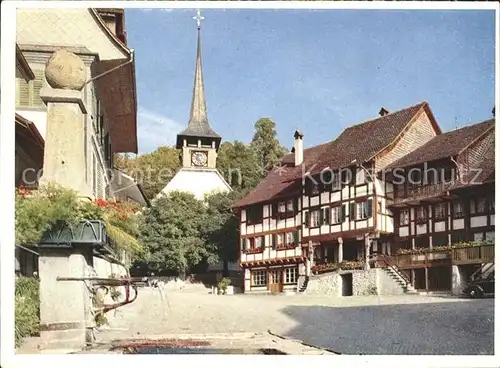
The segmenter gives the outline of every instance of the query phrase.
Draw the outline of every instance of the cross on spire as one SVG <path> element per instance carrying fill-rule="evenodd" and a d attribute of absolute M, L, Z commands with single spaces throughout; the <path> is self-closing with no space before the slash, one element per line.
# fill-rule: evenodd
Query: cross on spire
<path fill-rule="evenodd" d="M 197 28 L 200 29 L 201 23 L 201 21 L 205 19 L 206 18 L 201 15 L 200 9 L 197 9 L 197 14 L 193 19 L 197 21 Z"/>

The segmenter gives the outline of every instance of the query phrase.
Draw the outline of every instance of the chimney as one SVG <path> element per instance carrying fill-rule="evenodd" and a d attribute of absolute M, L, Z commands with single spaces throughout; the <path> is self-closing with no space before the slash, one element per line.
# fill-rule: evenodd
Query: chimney
<path fill-rule="evenodd" d="M 300 130 L 296 130 L 294 134 L 294 149 L 293 149 L 295 157 L 295 166 L 302 164 L 303 160 L 303 134 Z"/>
<path fill-rule="evenodd" d="M 389 114 L 389 111 L 383 107 L 382 106 L 379 112 L 380 117 L 381 116 L 385 116 L 385 115 Z"/>

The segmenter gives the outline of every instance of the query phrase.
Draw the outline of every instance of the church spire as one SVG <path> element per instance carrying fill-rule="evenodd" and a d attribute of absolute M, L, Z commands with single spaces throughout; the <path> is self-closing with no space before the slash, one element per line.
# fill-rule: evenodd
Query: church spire
<path fill-rule="evenodd" d="M 221 137 L 212 129 L 208 120 L 207 113 L 202 68 L 201 45 L 201 22 L 204 18 L 197 9 L 197 17 L 193 17 L 197 22 L 197 52 L 195 69 L 193 93 L 191 107 L 190 116 L 187 128 L 178 135 L 177 146 L 182 146 L 182 139 L 186 137 L 209 138 L 215 138 L 217 142 L 217 147 Z"/>

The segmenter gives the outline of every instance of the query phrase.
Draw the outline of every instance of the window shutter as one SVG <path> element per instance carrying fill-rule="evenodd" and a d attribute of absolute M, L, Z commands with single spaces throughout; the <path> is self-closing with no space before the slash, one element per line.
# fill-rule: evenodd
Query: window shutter
<path fill-rule="evenodd" d="M 330 224 L 329 207 L 323 209 L 323 218 L 324 224 Z"/>
<path fill-rule="evenodd" d="M 347 207 L 346 205 L 342 205 L 341 208 L 341 218 L 342 222 L 344 222 L 346 217 Z"/>
<path fill-rule="evenodd" d="M 272 209 L 272 212 L 271 217 L 275 218 L 276 216 L 277 218 L 278 209 L 278 205 L 279 204 L 275 203 L 271 205 Z"/>
<path fill-rule="evenodd" d="M 295 213 L 299 212 L 298 211 L 298 198 L 296 198 L 293 200 L 294 212 Z"/>
<path fill-rule="evenodd" d="M 26 83 L 26 81 L 19 79 L 19 95 L 18 99 L 19 101 L 19 106 L 30 106 L 30 95 L 29 90 L 30 92 L 30 87 L 28 83 Z"/>
<path fill-rule="evenodd" d="M 319 222 L 320 226 L 323 225 L 323 221 L 324 219 L 323 215 L 324 215 L 323 209 L 322 209 L 318 211 L 319 213 Z"/>
<path fill-rule="evenodd" d="M 368 218 L 372 217 L 373 203 L 372 204 L 373 200 L 371 199 L 370 198 L 367 202 L 367 214 Z"/>
<path fill-rule="evenodd" d="M 40 97 L 40 90 L 42 89 L 44 82 L 44 71 L 40 70 L 33 70 L 35 77 L 35 79 L 31 82 L 32 84 L 32 106 L 44 106 L 44 104 Z"/>
<path fill-rule="evenodd" d="M 272 234 L 272 249 L 276 249 L 277 240 L 277 236 L 279 235 L 276 234 Z"/>
<path fill-rule="evenodd" d="M 349 203 L 349 216 L 350 220 L 354 220 L 355 218 L 355 203 Z"/>
<path fill-rule="evenodd" d="M 299 232 L 300 231 L 296 230 L 294 232 L 294 242 L 295 246 L 298 246 L 299 244 Z"/>
<path fill-rule="evenodd" d="M 305 213 L 304 225 L 307 229 L 309 227 L 310 219 L 310 213 L 308 211 L 306 212 Z"/>
<path fill-rule="evenodd" d="M 242 251 L 245 251 L 246 249 L 246 238 L 242 237 L 244 238 L 241 238 L 241 247 Z"/>

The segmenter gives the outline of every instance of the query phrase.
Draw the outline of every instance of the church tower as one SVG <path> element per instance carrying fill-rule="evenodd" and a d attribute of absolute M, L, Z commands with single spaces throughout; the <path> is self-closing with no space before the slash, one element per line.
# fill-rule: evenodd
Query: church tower
<path fill-rule="evenodd" d="M 202 70 L 201 41 L 201 28 L 200 24 L 203 19 L 198 9 L 197 16 L 192 18 L 197 21 L 197 50 L 192 101 L 189 121 L 187 127 L 177 135 L 176 148 L 181 149 L 181 162 L 182 168 L 159 194 L 166 193 L 173 190 L 178 190 L 192 192 L 200 201 L 209 192 L 220 191 L 229 192 L 231 188 L 216 168 L 217 152 L 221 142 L 221 138 L 212 128 L 208 120 Z"/>
<path fill-rule="evenodd" d="M 199 15 L 194 18 L 198 20 L 197 35 L 197 51 L 193 92 L 191 107 L 190 116 L 187 128 L 177 135 L 177 148 L 182 150 L 182 167 L 201 168 L 215 168 L 217 152 L 222 138 L 212 129 L 208 120 L 203 80 L 201 50 L 200 20 L 204 18 Z"/>

